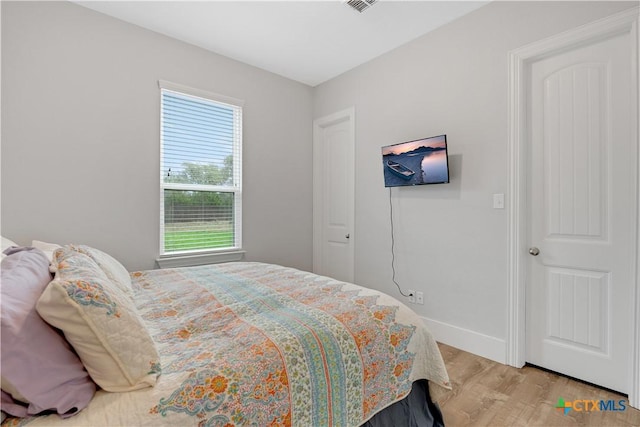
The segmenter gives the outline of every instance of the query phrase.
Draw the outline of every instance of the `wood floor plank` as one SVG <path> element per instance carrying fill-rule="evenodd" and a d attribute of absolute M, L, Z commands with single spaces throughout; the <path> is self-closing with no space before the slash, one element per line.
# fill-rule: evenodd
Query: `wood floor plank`
<path fill-rule="evenodd" d="M 640 410 L 629 407 L 626 396 L 593 386 L 550 372 L 529 366 L 519 369 L 501 364 L 443 344 L 438 344 L 448 370 L 453 390 L 439 402 L 447 427 L 477 426 L 482 427 L 519 426 L 526 427 L 535 426 L 546 427 L 583 426 L 640 427 Z M 556 408 L 560 397 L 566 402 L 572 402 L 585 400 L 589 403 L 579 403 L 578 406 L 587 406 L 588 410 L 571 410 L 565 414 L 563 410 Z M 617 411 L 609 411 L 591 410 L 594 406 L 591 401 L 615 401 Z M 625 401 L 626 410 L 620 410 L 619 400 Z"/>

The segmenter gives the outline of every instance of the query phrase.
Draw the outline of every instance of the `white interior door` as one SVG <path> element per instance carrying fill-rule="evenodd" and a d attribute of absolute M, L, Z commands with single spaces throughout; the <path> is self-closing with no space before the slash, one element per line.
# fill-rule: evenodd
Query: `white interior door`
<path fill-rule="evenodd" d="M 530 363 L 626 393 L 630 388 L 635 276 L 637 195 L 635 182 L 637 170 L 637 143 L 634 139 L 636 119 L 630 116 L 637 98 L 632 93 L 634 86 L 630 33 L 624 33 L 549 55 L 528 65 L 530 79 L 528 136 L 530 149 L 527 182 L 530 256 L 527 268 L 526 301 L 526 360 Z"/>
<path fill-rule="evenodd" d="M 354 110 L 350 109 L 314 121 L 314 272 L 340 280 L 350 282 L 354 282 L 354 186 L 355 176 L 354 149 L 355 145 L 354 124 Z"/>

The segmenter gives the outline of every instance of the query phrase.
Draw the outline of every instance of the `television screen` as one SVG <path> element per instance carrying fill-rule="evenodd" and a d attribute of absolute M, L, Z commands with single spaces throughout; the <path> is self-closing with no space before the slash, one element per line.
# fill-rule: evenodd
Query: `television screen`
<path fill-rule="evenodd" d="M 449 183 L 448 159 L 446 135 L 441 135 L 382 147 L 382 153 L 385 187 L 408 186 L 430 184 Z"/>

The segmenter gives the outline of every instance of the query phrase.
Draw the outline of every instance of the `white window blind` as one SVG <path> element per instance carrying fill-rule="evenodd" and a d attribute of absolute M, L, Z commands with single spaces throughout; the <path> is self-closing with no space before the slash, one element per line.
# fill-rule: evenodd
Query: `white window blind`
<path fill-rule="evenodd" d="M 241 101 L 165 82 L 160 82 L 161 98 L 161 220 L 160 228 L 161 242 L 160 255 L 168 255 L 195 252 L 234 250 L 241 248 L 241 211 L 242 189 L 241 184 L 242 110 Z"/>

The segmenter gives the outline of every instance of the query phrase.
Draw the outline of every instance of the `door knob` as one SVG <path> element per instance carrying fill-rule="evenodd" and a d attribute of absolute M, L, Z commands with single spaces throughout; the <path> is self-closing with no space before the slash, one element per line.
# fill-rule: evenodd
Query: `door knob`
<path fill-rule="evenodd" d="M 345 237 L 347 239 L 351 238 L 350 237 L 350 234 L 346 234 Z"/>
<path fill-rule="evenodd" d="M 540 250 L 536 247 L 533 247 L 529 248 L 529 254 L 533 256 L 538 256 L 540 252 Z"/>

